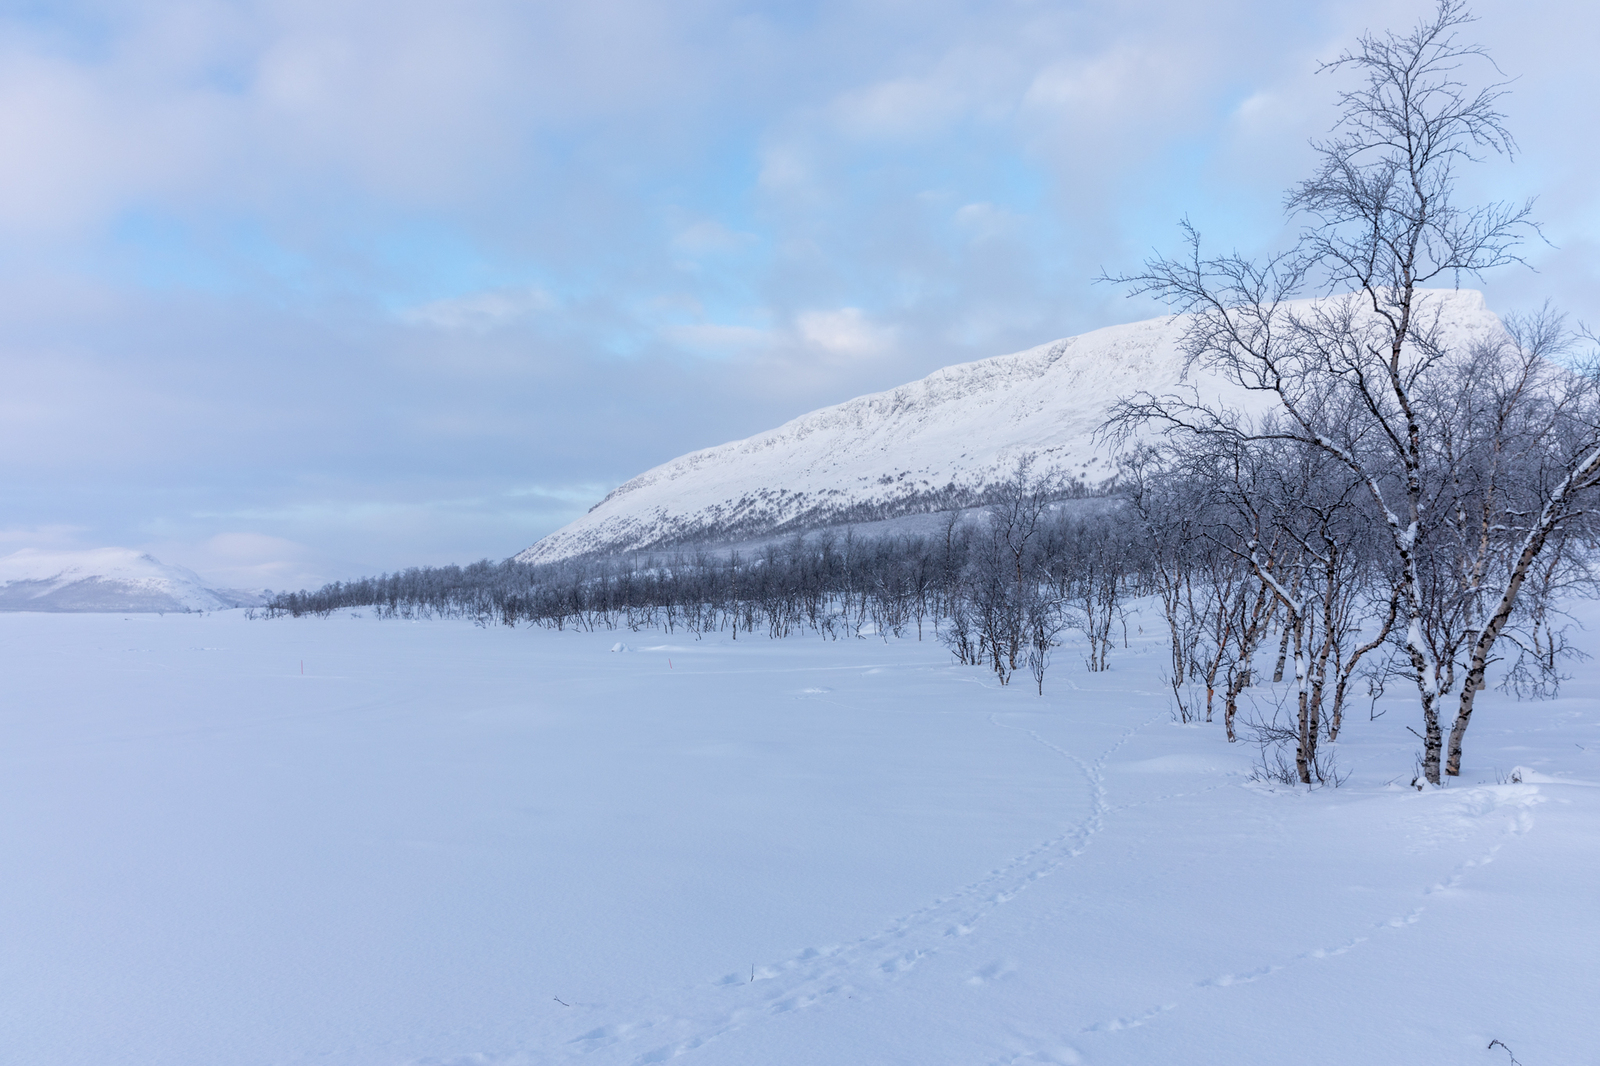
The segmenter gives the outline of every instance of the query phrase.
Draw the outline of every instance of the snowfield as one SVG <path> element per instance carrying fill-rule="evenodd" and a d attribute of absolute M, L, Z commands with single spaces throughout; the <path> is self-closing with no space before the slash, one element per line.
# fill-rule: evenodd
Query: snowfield
<path fill-rule="evenodd" d="M 741 540 L 842 521 L 860 522 L 959 505 L 961 492 L 976 492 L 1013 474 L 1019 458 L 1034 457 L 1036 474 L 1053 470 L 1096 486 L 1115 473 L 1115 447 L 1096 437 L 1116 401 L 1142 390 L 1164 393 L 1178 388 L 1184 372 L 1179 346 L 1185 319 L 1168 316 L 1096 330 L 1017 353 L 944 368 L 921 380 L 806 414 L 768 432 L 675 458 L 622 484 L 583 516 L 515 556 L 520 562 L 552 562 L 593 552 L 615 552 L 714 540 Z M 1503 328 L 1478 291 L 1428 289 L 1418 302 L 1424 320 L 1437 313 L 1447 336 L 1463 345 L 1496 334 Z M 1205 398 L 1246 410 L 1260 407 L 1260 399 L 1198 371 L 1187 381 Z"/>
<path fill-rule="evenodd" d="M 1040 698 L 1022 678 L 1004 690 L 930 641 L 719 640 L 629 632 L 563 633 L 352 617 L 250 622 L 238 611 L 202 615 L 0 614 L 0 663 L 10 691 L 1 708 L 0 1060 L 22 1064 L 471 1064 L 867 1064 L 1506 1064 L 1503 1040 L 1525 1066 L 1600 1063 L 1600 690 L 1591 661 L 1555 702 L 1521 703 L 1487 692 L 1472 726 L 1463 778 L 1438 791 L 1411 791 L 1414 710 L 1399 698 L 1374 722 L 1359 711 L 1336 748 L 1349 782 L 1313 793 L 1251 782 L 1252 748 L 1225 743 L 1220 727 L 1173 724 L 1158 674 L 1166 655 L 1150 624 L 1097 675 L 1063 647 Z"/>

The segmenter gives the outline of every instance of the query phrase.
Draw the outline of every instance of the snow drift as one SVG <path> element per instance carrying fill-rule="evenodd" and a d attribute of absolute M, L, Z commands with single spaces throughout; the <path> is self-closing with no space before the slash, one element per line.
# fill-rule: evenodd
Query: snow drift
<path fill-rule="evenodd" d="M 767 432 L 679 457 L 623 483 L 585 515 L 515 556 L 521 562 L 550 562 L 586 554 L 745 538 L 848 521 L 866 521 L 961 506 L 1010 473 L 1022 456 L 1035 456 L 1037 470 L 1054 470 L 1094 486 L 1115 473 L 1112 447 L 1094 437 L 1115 400 L 1140 390 L 1161 392 L 1179 383 L 1183 367 L 1178 345 L 1184 323 L 1178 315 L 1100 329 L 1008 355 L 947 367 L 919 381 L 812 412 Z M 1425 294 L 1449 333 L 1466 339 L 1500 328 L 1478 291 L 1440 289 Z M 1213 396 L 1230 391 L 1217 379 L 1193 374 L 1188 383 Z"/>
<path fill-rule="evenodd" d="M 75 612 L 175 612 L 216 610 L 265 603 L 265 595 L 257 591 L 207 588 L 200 576 L 183 567 L 165 564 L 148 554 L 116 547 L 84 551 L 52 552 L 24 549 L 0 558 L 0 610 Z"/>

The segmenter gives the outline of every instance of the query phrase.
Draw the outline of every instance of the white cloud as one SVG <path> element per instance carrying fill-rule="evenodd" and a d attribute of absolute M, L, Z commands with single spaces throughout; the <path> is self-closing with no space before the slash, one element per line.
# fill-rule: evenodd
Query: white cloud
<path fill-rule="evenodd" d="M 919 136 L 934 133 L 961 115 L 967 107 L 966 95 L 960 89 L 937 78 L 896 78 L 844 93 L 833 103 L 833 111 L 839 126 L 849 135 L 862 138 Z"/>
<path fill-rule="evenodd" d="M 600 499 L 616 487 L 613 483 L 596 482 L 573 485 L 531 486 L 507 490 L 503 495 L 509 498 L 527 498 L 552 501 L 562 505 L 581 503 L 586 505 Z"/>
<path fill-rule="evenodd" d="M 403 311 L 400 316 L 403 321 L 448 330 L 467 330 L 483 332 L 507 325 L 557 306 L 557 302 L 550 294 L 536 287 L 501 289 L 429 302 Z"/>
<path fill-rule="evenodd" d="M 23 548 L 29 548 L 46 551 L 81 548 L 85 546 L 84 535 L 87 531 L 86 527 L 62 524 L 24 527 L 14 527 L 0 528 L 0 551 L 7 552 Z"/>
<path fill-rule="evenodd" d="M 810 311 L 799 314 L 795 321 L 797 333 L 807 345 L 834 356 L 870 356 L 883 353 L 892 346 L 895 337 L 893 329 L 874 325 L 860 308 L 847 307 L 830 311 Z"/>
<path fill-rule="evenodd" d="M 139 546 L 165 563 L 184 566 L 200 575 L 211 587 L 251 589 L 270 588 L 279 591 L 316 587 L 335 576 L 352 576 L 361 570 L 349 562 L 329 558 L 326 553 L 290 539 L 251 532 L 228 531 L 195 541 L 163 540 Z"/>
<path fill-rule="evenodd" d="M 1147 94 L 1160 67 L 1150 49 L 1121 45 L 1108 52 L 1058 62 L 1042 70 L 1034 77 L 1024 97 L 1024 104 L 1033 107 L 1074 111 L 1119 109 Z"/>
<path fill-rule="evenodd" d="M 808 148 L 792 135 L 772 140 L 762 151 L 758 183 L 762 189 L 772 192 L 793 194 L 806 191 L 814 185 L 816 177 Z"/>
<path fill-rule="evenodd" d="M 676 249 L 690 255 L 700 255 L 738 252 L 747 248 L 759 239 L 754 233 L 734 231 L 716 220 L 702 219 L 685 226 L 672 237 L 672 244 Z"/>
<path fill-rule="evenodd" d="M 706 323 L 667 326 L 660 333 L 670 342 L 690 350 L 724 355 L 732 351 L 747 351 L 766 348 L 776 340 L 770 331 L 752 327 Z"/>
<path fill-rule="evenodd" d="M 1014 232 L 1020 219 L 1015 213 L 987 202 L 968 203 L 955 211 L 953 218 L 954 223 L 975 240 L 984 240 L 1007 236 Z"/>

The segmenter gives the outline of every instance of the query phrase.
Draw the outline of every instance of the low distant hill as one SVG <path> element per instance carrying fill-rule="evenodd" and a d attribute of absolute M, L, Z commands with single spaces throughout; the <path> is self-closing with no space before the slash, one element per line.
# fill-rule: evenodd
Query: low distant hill
<path fill-rule="evenodd" d="M 0 610 L 66 612 L 137 612 L 141 613 L 206 611 L 264 604 L 269 591 L 208 588 L 200 577 L 186 568 L 162 563 L 150 555 L 126 548 L 104 548 L 84 551 L 43 551 L 25 549 L 0 558 Z"/>
<path fill-rule="evenodd" d="M 1182 318 L 1168 316 L 1099 330 L 1012 354 L 946 368 L 913 383 L 806 414 L 768 432 L 679 457 L 625 482 L 579 519 L 518 554 L 518 561 L 543 563 L 600 553 L 747 541 L 822 526 L 876 521 L 972 506 L 1030 455 L 1036 472 L 1053 471 L 1091 491 L 1116 473 L 1113 450 L 1096 436 L 1115 400 L 1142 390 L 1167 392 L 1183 381 Z M 1463 340 L 1486 336 L 1503 328 L 1477 291 L 1436 289 L 1425 294 L 1427 312 L 1437 311 L 1447 332 Z M 1261 400 L 1197 373 L 1187 382 L 1207 395 L 1247 409 Z"/>

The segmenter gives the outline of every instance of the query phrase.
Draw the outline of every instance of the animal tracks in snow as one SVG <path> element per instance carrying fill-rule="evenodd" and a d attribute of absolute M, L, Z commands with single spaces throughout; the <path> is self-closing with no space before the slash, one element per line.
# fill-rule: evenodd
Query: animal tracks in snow
<path fill-rule="evenodd" d="M 988 720 L 998 728 L 1014 731 L 1071 763 L 1087 791 L 1087 810 L 1063 831 L 965 885 L 857 940 L 808 948 L 788 958 L 729 973 L 712 982 L 629 1004 L 587 1005 L 590 1016 L 622 1019 L 591 1026 L 556 1050 L 555 1061 L 666 1062 L 697 1051 L 734 1032 L 772 1023 L 832 1001 L 869 998 L 980 931 L 986 918 L 1082 854 L 1111 816 L 1215 792 L 1227 783 L 1158 795 L 1115 806 L 1109 804 L 1106 770 L 1115 753 L 1158 718 L 1129 728 L 1091 762 L 1033 729 L 995 713 Z M 1342 957 L 1373 940 L 1422 921 L 1428 901 L 1460 889 L 1472 870 L 1490 862 L 1507 841 L 1530 829 L 1530 808 L 1540 801 L 1535 786 L 1522 785 L 1422 794 L 1396 827 L 1412 841 L 1411 854 L 1425 861 L 1427 853 L 1469 841 L 1503 821 L 1489 846 L 1456 863 L 1447 875 L 1417 887 L 1411 907 L 1353 931 L 1353 935 L 1264 958 L 1259 963 L 1192 980 L 1187 994 L 1154 997 L 1142 1008 L 1107 1012 L 1100 1020 L 1032 1038 L 1000 1038 L 1005 1051 L 994 1063 L 1079 1063 L 1082 1053 L 1065 1041 L 1102 1038 L 1156 1024 L 1201 990 L 1224 990 L 1279 978 L 1301 966 Z M 997 986 L 1022 974 L 1017 960 L 1002 954 L 974 960 L 955 980 L 972 990 Z M 516 1066 L 525 1058 L 463 1058 L 461 1066 Z"/>
<path fill-rule="evenodd" d="M 1093 836 L 1103 828 L 1107 807 L 1103 770 L 1111 756 L 1149 722 L 1130 728 L 1091 763 L 1033 730 L 1005 723 L 992 714 L 991 724 L 1018 732 L 1071 763 L 1082 776 L 1089 792 L 1087 812 L 1069 828 L 964 886 L 900 918 L 878 932 L 850 943 L 807 949 L 787 959 L 727 974 L 709 985 L 681 991 L 676 1009 L 641 1001 L 625 1012 L 635 1020 L 595 1026 L 567 1042 L 567 1058 L 586 1058 L 596 1052 L 609 1051 L 615 1057 L 623 1047 L 638 1046 L 638 1051 L 620 1060 L 640 1064 L 665 1061 L 689 1053 L 731 1032 L 800 1011 L 837 997 L 864 994 L 904 976 L 946 946 L 973 933 L 988 915 L 1083 853 Z M 976 986 L 1002 981 L 1015 972 L 1015 962 L 1001 959 L 977 970 L 965 983 Z M 1072 1062 L 1077 1058 L 1040 1058 L 1032 1050 L 1011 1061 Z M 1107 1023 L 1112 1028 L 1143 1024 L 1137 1018 Z M 1063 1046 L 1061 1055 L 1076 1055 Z"/>
<path fill-rule="evenodd" d="M 1426 898 L 1461 888 L 1469 871 L 1490 863 L 1508 840 L 1526 833 L 1533 825 L 1530 808 L 1543 800 L 1532 785 L 1476 787 L 1456 793 L 1438 792 L 1416 797 L 1419 801 L 1438 808 L 1414 815 L 1409 821 L 1413 837 L 1425 840 L 1428 851 L 1445 843 L 1460 842 L 1483 830 L 1483 820 L 1494 815 L 1504 816 L 1506 823 L 1500 834 L 1484 852 L 1458 862 L 1447 877 L 1417 889 L 1417 895 Z M 1340 956 L 1371 940 L 1371 935 L 1410 927 L 1422 920 L 1427 906 L 1419 904 L 1405 912 L 1376 922 L 1368 934 L 1353 936 L 1341 944 L 1310 949 L 1246 971 L 1225 974 L 1195 982 L 1197 988 L 1224 988 L 1247 984 L 1275 975 L 1301 962 L 1323 960 Z M 1412 854 L 1423 849 L 1413 845 Z"/>
<path fill-rule="evenodd" d="M 1081 1030 L 1082 1034 L 1108 1032 L 1116 1032 L 1140 1027 L 1164 1014 L 1177 1008 L 1177 1003 L 1170 1003 L 1153 1008 L 1138 1014 L 1116 1018 L 1098 1023 Z"/>

